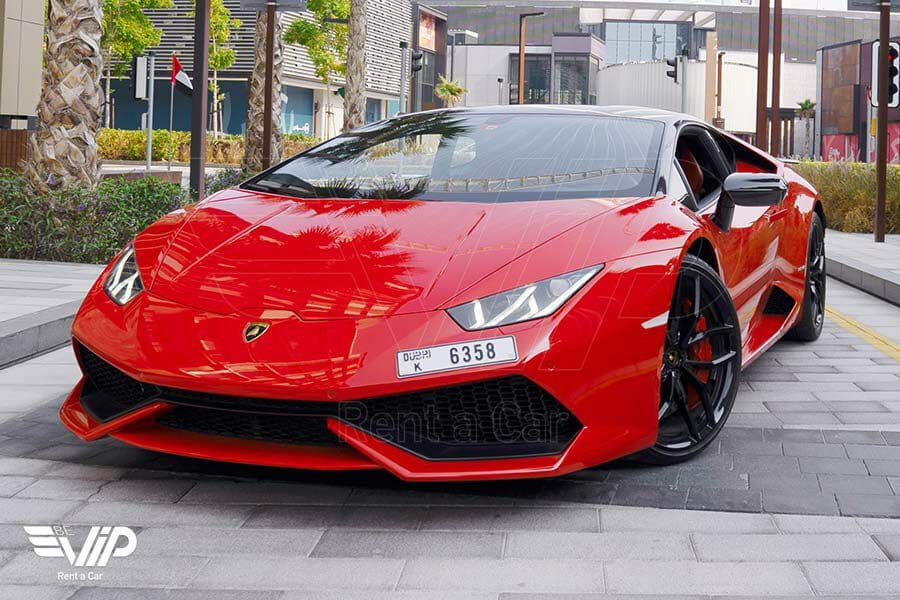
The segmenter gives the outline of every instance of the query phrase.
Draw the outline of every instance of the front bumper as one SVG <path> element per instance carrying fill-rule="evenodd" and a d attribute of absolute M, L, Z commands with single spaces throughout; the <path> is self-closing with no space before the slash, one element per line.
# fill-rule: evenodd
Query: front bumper
<path fill-rule="evenodd" d="M 645 320 L 666 310 L 671 292 L 654 261 L 636 258 L 623 269 L 610 264 L 593 285 L 610 289 L 584 294 L 551 318 L 504 328 L 500 334 L 515 336 L 520 358 L 517 362 L 400 379 L 396 375 L 396 351 L 499 335 L 497 331 L 481 334 L 461 331 L 443 311 L 357 320 L 303 321 L 291 313 L 262 310 L 219 315 L 180 305 L 146 292 L 122 309 L 109 301 L 98 286 L 90 292 L 73 325 L 76 349 L 81 346 L 140 386 L 159 391 L 124 411 L 102 411 L 85 399 L 97 389 L 91 378 L 82 379 L 61 407 L 62 422 L 85 441 L 108 435 L 142 448 L 198 458 L 259 465 L 308 469 L 386 469 L 405 480 L 494 479 L 560 475 L 636 452 L 655 442 L 660 358 L 665 328 L 644 329 Z M 355 417 L 347 408 L 403 397 L 383 411 L 400 418 L 418 405 L 416 399 L 446 397 L 446 391 L 489 385 L 497 381 L 512 381 L 541 390 L 554 403 L 530 405 L 529 415 L 555 406 L 573 419 L 547 436 L 531 437 L 545 446 L 523 446 L 519 435 L 507 447 L 487 446 L 476 435 L 468 445 L 464 437 L 448 446 L 446 437 L 425 435 L 416 443 L 396 438 L 406 430 Z M 165 389 L 220 399 L 239 398 L 284 406 L 321 408 L 318 443 L 287 441 L 296 429 L 274 435 L 239 436 L 204 423 L 203 416 L 184 414 L 185 404 Z M 241 338 L 248 321 L 270 321 L 270 331 L 251 344 Z M 642 291 L 623 303 L 620 289 Z M 228 425 L 255 419 L 252 410 Z M 445 414 L 453 414 L 457 405 L 442 408 Z M 484 406 L 471 405 L 475 414 Z"/>

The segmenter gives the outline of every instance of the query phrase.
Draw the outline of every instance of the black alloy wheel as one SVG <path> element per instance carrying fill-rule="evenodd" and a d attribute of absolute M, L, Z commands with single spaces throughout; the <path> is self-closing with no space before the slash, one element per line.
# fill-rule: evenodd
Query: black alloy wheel
<path fill-rule="evenodd" d="M 800 341 L 814 341 L 819 338 L 823 330 L 825 315 L 826 285 L 826 260 L 824 234 L 824 228 L 819 214 L 813 213 L 808 246 L 805 287 L 801 316 L 799 321 L 787 334 L 785 338 Z"/>
<path fill-rule="evenodd" d="M 686 460 L 698 454 L 718 435 L 730 413 L 736 397 L 741 367 L 741 343 L 740 328 L 730 294 L 713 269 L 701 260 L 690 255 L 685 258 L 678 280 L 668 321 L 662 364 L 660 400 L 658 416 L 659 424 L 657 443 L 638 458 L 656 464 L 671 464 Z"/>

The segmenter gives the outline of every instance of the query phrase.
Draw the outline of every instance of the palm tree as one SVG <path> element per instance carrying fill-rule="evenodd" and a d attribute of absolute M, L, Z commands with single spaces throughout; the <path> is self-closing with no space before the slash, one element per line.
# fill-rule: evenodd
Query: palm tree
<path fill-rule="evenodd" d="M 250 78 L 245 149 L 243 168 L 255 172 L 263 170 L 263 120 L 265 108 L 265 94 L 267 14 L 261 11 L 257 16 L 255 35 L 255 46 L 254 67 Z M 283 151 L 282 118 L 283 108 L 281 100 L 282 88 L 282 77 L 284 54 L 283 27 L 280 17 L 276 17 L 272 91 L 273 100 L 272 115 L 271 164 L 280 162 Z"/>
<path fill-rule="evenodd" d="M 452 108 L 461 102 L 462 98 L 468 91 L 457 81 L 451 81 L 447 79 L 442 75 L 439 75 L 439 81 L 434 90 L 436 96 L 440 98 L 445 104 L 445 106 Z"/>
<path fill-rule="evenodd" d="M 100 47 L 102 14 L 100 0 L 53 0 L 49 5 L 47 46 L 40 101 L 37 108 L 38 124 L 30 142 L 30 158 L 25 166 L 26 173 L 35 191 L 41 193 L 78 183 L 94 186 L 100 177 L 96 136 L 100 126 L 104 97 L 101 82 L 103 63 Z"/>
<path fill-rule="evenodd" d="M 815 115 L 815 111 L 816 103 L 809 99 L 803 101 L 798 103 L 797 113 L 800 119 L 804 121 L 805 125 L 805 153 L 806 157 L 811 157 L 812 151 L 812 120 Z"/>
<path fill-rule="evenodd" d="M 349 39 L 344 105 L 344 130 L 350 130 L 365 124 L 366 93 L 366 58 L 365 54 L 367 9 L 366 0 L 350 0 Z"/>

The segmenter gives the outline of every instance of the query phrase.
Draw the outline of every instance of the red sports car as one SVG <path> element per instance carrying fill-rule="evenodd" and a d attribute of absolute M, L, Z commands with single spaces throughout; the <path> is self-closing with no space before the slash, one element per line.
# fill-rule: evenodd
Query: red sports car
<path fill-rule="evenodd" d="M 384 469 L 407 480 L 474 480 L 558 475 L 630 455 L 659 465 L 681 461 L 700 453 L 722 429 L 735 401 L 741 370 L 784 335 L 805 341 L 819 337 L 824 319 L 824 213 L 813 188 L 786 165 L 725 133 L 685 115 L 628 107 L 516 106 L 434 111 L 399 117 L 346 133 L 196 205 L 169 214 L 137 236 L 110 264 L 85 299 L 73 326 L 75 348 L 84 376 L 61 407 L 62 422 L 85 441 L 108 435 L 144 449 L 220 461 L 308 469 Z"/>

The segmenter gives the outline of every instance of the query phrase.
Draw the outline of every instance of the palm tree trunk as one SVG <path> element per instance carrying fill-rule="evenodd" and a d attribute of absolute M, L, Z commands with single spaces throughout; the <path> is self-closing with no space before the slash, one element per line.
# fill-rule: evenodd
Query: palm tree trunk
<path fill-rule="evenodd" d="M 265 107 L 266 39 L 267 29 L 267 14 L 261 11 L 256 18 L 254 66 L 250 79 L 248 98 L 248 107 L 245 152 L 243 163 L 244 168 L 256 172 L 262 170 L 263 143 L 263 119 Z M 272 165 L 280 161 L 283 153 L 282 117 L 283 109 L 281 100 L 282 88 L 282 75 L 284 56 L 283 28 L 281 19 L 276 16 L 275 40 L 273 74 L 273 98 L 271 156 Z"/>
<path fill-rule="evenodd" d="M 37 108 L 38 126 L 30 141 L 30 158 L 25 165 L 26 174 L 36 192 L 41 193 L 75 184 L 95 185 L 99 179 L 99 167 L 96 138 L 101 121 L 104 95 L 102 86 L 103 60 L 100 48 L 102 11 L 99 0 L 50 0 L 48 27 L 47 62 L 43 74 L 41 97 Z"/>
<path fill-rule="evenodd" d="M 366 0 L 350 0 L 349 36 L 344 106 L 344 129 L 349 130 L 365 124 L 366 90 L 366 58 L 365 54 L 367 9 Z"/>

